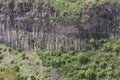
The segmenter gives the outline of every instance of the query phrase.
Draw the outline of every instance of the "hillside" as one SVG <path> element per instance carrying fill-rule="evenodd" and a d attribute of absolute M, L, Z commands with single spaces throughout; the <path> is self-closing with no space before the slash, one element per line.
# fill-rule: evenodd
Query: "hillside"
<path fill-rule="evenodd" d="M 37 53 L 33 52 L 27 52 L 27 53 L 18 49 L 19 50 L 13 50 L 5 46 L 0 44 L 0 80 L 38 80 L 36 79 L 42 80 L 46 80 L 46 77 L 48 73 L 45 72 L 47 72 L 47 68 L 43 67 L 41 63 L 41 61 L 38 56 Z"/>
<path fill-rule="evenodd" d="M 120 80 L 120 0 L 0 0 L 0 80 Z"/>
<path fill-rule="evenodd" d="M 106 79 L 113 80 L 119 80 L 120 78 L 120 39 L 118 39 L 116 40 L 109 41 L 103 40 L 97 43 L 100 45 L 102 41 L 102 44 L 97 50 L 95 49 L 87 51 L 71 51 L 67 52 L 57 51 L 49 50 L 51 51 L 46 50 L 42 51 L 38 50 L 37 52 L 29 52 L 21 51 L 20 49 L 14 50 L 2 45 L 0 45 L 0 79 L 3 80 L 30 80 L 55 80 L 53 79 L 62 80 L 84 80 L 82 79 L 91 80 L 108 80 Z"/>
<path fill-rule="evenodd" d="M 42 54 L 42 56 L 40 53 L 40 57 L 42 60 L 42 64 L 47 67 L 51 66 L 55 68 L 62 79 L 60 80 L 119 80 L 120 78 L 120 46 L 120 39 L 115 40 L 109 41 L 103 40 L 97 43 L 100 44 L 102 44 L 97 50 L 95 49 L 92 50 L 79 52 L 80 51 L 72 51 L 68 52 L 54 51 L 53 50 L 48 52 L 48 51 Z"/>

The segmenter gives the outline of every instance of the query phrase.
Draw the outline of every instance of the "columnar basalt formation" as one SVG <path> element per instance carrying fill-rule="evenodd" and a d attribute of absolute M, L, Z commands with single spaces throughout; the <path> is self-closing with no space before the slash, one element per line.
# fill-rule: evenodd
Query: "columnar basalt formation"
<path fill-rule="evenodd" d="M 117 2 L 113 3 L 105 3 L 98 6 L 86 7 L 81 9 L 79 16 L 79 18 L 76 24 L 61 24 L 56 18 L 57 15 L 54 9 L 50 7 L 49 2 L 44 1 L 41 3 L 36 3 L 32 0 L 18 1 L 7 0 L 9 1 L 1 2 L 0 5 L 0 42 L 15 48 L 21 48 L 27 50 L 40 48 L 42 49 L 46 49 L 65 50 L 84 50 L 91 47 L 90 43 L 89 45 L 88 43 L 91 38 L 95 39 L 108 38 L 112 37 L 117 38 L 120 34 L 120 27 L 119 29 L 120 23 L 120 18 L 119 20 L 120 14 L 120 6 Z"/>

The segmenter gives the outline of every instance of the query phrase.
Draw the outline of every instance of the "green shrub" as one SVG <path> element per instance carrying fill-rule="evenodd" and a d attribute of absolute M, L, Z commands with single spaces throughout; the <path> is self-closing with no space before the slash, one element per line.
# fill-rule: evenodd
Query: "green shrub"
<path fill-rule="evenodd" d="M 120 52 L 120 39 L 116 39 L 116 40 L 107 41 L 107 42 L 103 44 L 102 50 L 106 51 L 110 52 L 108 51 L 116 52 Z"/>
<path fill-rule="evenodd" d="M 19 73 L 17 74 L 16 75 L 17 80 L 22 80 L 22 75 Z"/>
<path fill-rule="evenodd" d="M 4 47 L 3 52 L 6 52 L 7 50 L 7 48 L 5 48 Z"/>
<path fill-rule="evenodd" d="M 90 60 L 88 56 L 86 55 L 84 54 L 86 53 L 79 53 L 77 57 L 77 59 L 81 64 L 85 64 L 89 62 Z"/>
<path fill-rule="evenodd" d="M 2 60 L 4 56 L 5 55 L 0 54 L 0 60 Z"/>
<path fill-rule="evenodd" d="M 83 70 L 79 70 L 78 73 L 79 78 L 81 79 L 85 78 L 85 71 Z"/>
<path fill-rule="evenodd" d="M 105 69 L 104 71 L 103 69 L 98 72 L 98 77 L 101 79 L 106 76 L 106 74 Z"/>
<path fill-rule="evenodd" d="M 1 52 L 3 48 L 0 48 L 0 50 Z"/>
<path fill-rule="evenodd" d="M 31 77 L 30 75 L 30 79 L 32 80 L 36 80 L 36 77 L 32 75 Z"/>
<path fill-rule="evenodd" d="M 100 68 L 105 69 L 107 67 L 107 63 L 105 62 L 101 62 L 99 65 Z"/>
<path fill-rule="evenodd" d="M 85 78 L 91 80 L 96 80 L 96 74 L 94 70 L 90 69 L 88 69 L 85 73 Z"/>
<path fill-rule="evenodd" d="M 14 64 L 16 62 L 13 60 L 12 59 L 11 64 Z"/>
<path fill-rule="evenodd" d="M 101 49 L 93 50 L 79 52 L 75 51 L 66 52 L 52 51 L 47 52 L 49 53 L 44 53 L 44 52 L 40 55 L 39 55 L 42 60 L 42 64 L 45 65 L 47 65 L 47 67 L 50 67 L 51 65 L 56 68 L 56 70 L 60 76 L 61 77 L 66 78 L 66 80 L 85 80 L 83 79 L 90 80 L 104 80 L 106 78 L 111 76 L 117 78 L 115 79 L 120 79 L 120 75 L 119 64 L 120 61 L 119 56 L 119 52 L 118 54 L 117 52 L 110 49 L 113 49 L 113 46 L 110 46 L 116 43 L 115 42 L 117 41 L 113 42 L 109 41 L 109 43 L 110 45 L 104 46 L 105 48 L 105 50 L 99 50 Z M 116 52 L 117 54 L 116 56 Z M 114 70 L 115 69 L 117 70 Z"/>
<path fill-rule="evenodd" d="M 8 51 L 11 52 L 13 50 L 9 48 Z"/>
<path fill-rule="evenodd" d="M 0 68 L 0 72 L 6 71 L 5 70 L 5 68 L 1 67 Z"/>
<path fill-rule="evenodd" d="M 22 49 L 17 49 L 17 52 L 22 53 Z"/>
<path fill-rule="evenodd" d="M 26 53 L 22 53 L 22 58 L 23 60 L 26 59 Z"/>
<path fill-rule="evenodd" d="M 2 77 L 0 77 L 0 80 L 4 80 L 4 78 Z"/>
<path fill-rule="evenodd" d="M 2 54 L 2 51 L 0 51 L 0 54 Z"/>
<path fill-rule="evenodd" d="M 108 71 L 107 74 L 109 76 L 113 76 L 113 71 Z"/>
<path fill-rule="evenodd" d="M 113 50 L 112 49 L 112 43 L 110 42 L 106 42 L 103 46 L 102 50 L 109 51 Z"/>
<path fill-rule="evenodd" d="M 115 77 L 119 77 L 120 79 L 120 70 L 119 69 L 115 69 L 117 70 L 114 70 L 114 75 Z"/>
<path fill-rule="evenodd" d="M 12 71 L 13 72 L 19 72 L 20 71 L 20 67 L 17 65 L 12 65 L 12 69 L 11 67 Z"/>
<path fill-rule="evenodd" d="M 62 53 L 59 51 L 52 51 L 50 52 L 51 56 L 61 56 Z"/>

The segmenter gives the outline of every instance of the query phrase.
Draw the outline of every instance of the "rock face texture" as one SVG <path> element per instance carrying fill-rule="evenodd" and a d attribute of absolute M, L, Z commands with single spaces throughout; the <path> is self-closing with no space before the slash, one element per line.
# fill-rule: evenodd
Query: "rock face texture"
<path fill-rule="evenodd" d="M 92 38 L 96 39 L 107 38 L 115 38 L 119 37 L 120 33 L 120 10 L 120 6 L 117 2 L 110 4 L 112 3 L 105 3 L 98 6 L 86 7 L 80 10 L 80 17 L 76 24 L 62 24 L 57 20 L 56 19 L 56 12 L 49 5 L 47 0 L 43 0 L 43 2 L 41 3 L 35 3 L 34 0 L 24 0 L 20 1 L 6 0 L 8 1 L 0 2 L 0 42 L 15 48 L 19 48 L 27 50 L 40 48 L 41 49 L 48 49 L 63 50 L 67 51 L 68 50 L 81 50 L 90 49 L 92 46 L 87 42 Z"/>
<path fill-rule="evenodd" d="M 101 37 L 105 38 L 108 37 L 108 38 L 112 36 L 110 35 L 114 35 L 114 37 L 117 37 L 118 34 L 116 33 L 119 33 L 120 29 L 119 30 L 120 23 L 119 25 L 120 21 L 120 18 L 119 20 L 120 16 L 120 4 L 119 4 L 116 2 L 115 2 L 111 4 L 108 2 L 105 3 L 98 6 L 94 6 L 90 8 L 87 8 L 83 10 L 82 9 L 81 16 L 85 17 L 85 18 L 81 24 L 81 28 L 79 25 L 79 29 L 83 29 L 91 34 L 92 37 L 97 38 L 103 38 Z"/>
<path fill-rule="evenodd" d="M 39 24 L 39 23 L 43 23 L 46 24 L 49 23 L 49 19 L 48 21 L 50 15 L 48 14 L 49 12 L 49 8 L 45 5 L 47 4 L 37 4 L 35 5 L 32 1 L 20 2 L 16 3 L 18 2 L 8 1 L 4 2 L 6 3 L 1 3 L 1 12 L 0 10 L 1 14 L 1 21 L 6 21 L 8 20 L 10 25 L 9 26 L 9 27 L 13 27 L 23 29 L 29 29 L 27 30 L 31 29 L 32 31 L 31 25 L 33 28 L 33 26 L 35 22 Z M 43 25 L 45 26 L 47 25 Z M 42 27 L 42 24 L 41 25 Z"/>

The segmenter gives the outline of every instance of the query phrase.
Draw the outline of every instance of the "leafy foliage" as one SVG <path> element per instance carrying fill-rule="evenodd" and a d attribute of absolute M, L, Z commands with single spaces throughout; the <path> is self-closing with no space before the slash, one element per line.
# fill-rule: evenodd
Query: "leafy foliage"
<path fill-rule="evenodd" d="M 120 42 L 118 38 L 117 40 L 109 41 L 105 41 L 105 42 L 102 47 L 97 50 L 93 50 L 81 52 L 74 51 L 68 52 L 55 51 L 51 51 L 43 52 L 40 56 L 40 57 L 42 60 L 43 65 L 49 67 L 49 66 L 53 66 L 58 71 L 61 76 L 61 77 L 66 78 L 69 80 L 78 80 L 82 79 L 97 80 L 104 80 L 109 77 L 115 78 L 118 79 L 120 78 L 119 73 L 120 69 L 119 64 L 120 58 L 120 53 L 118 51 L 120 46 L 119 43 Z M 118 46 L 114 48 L 114 45 L 118 45 Z M 109 43 L 110 45 L 107 44 Z"/>
<path fill-rule="evenodd" d="M 120 2 L 120 0 L 83 0 L 85 1 L 81 0 L 50 0 L 50 5 L 53 10 L 57 13 L 57 18 L 58 20 L 62 20 L 71 22 L 76 21 L 79 17 L 79 16 L 81 9 L 86 7 L 86 6 L 90 7 L 93 6 L 97 6 L 106 2 L 112 2 L 110 3 L 116 2 L 114 1 Z"/>
<path fill-rule="evenodd" d="M 0 45 L 0 56 L 3 55 L 4 57 L 0 59 L 0 80 L 36 80 L 40 79 L 45 80 L 46 78 L 45 76 L 49 77 L 47 75 L 48 72 L 41 72 L 42 68 L 37 68 L 41 66 L 42 67 L 40 60 L 36 53 L 33 52 L 27 53 L 26 52 L 21 50 L 22 49 L 18 49 L 14 50 L 7 47 L 1 44 Z M 44 71 L 46 71 L 45 69 Z"/>
<path fill-rule="evenodd" d="M 114 40 L 106 42 L 103 46 L 102 50 L 115 52 L 120 52 L 120 39 L 116 39 L 118 40 Z"/>

